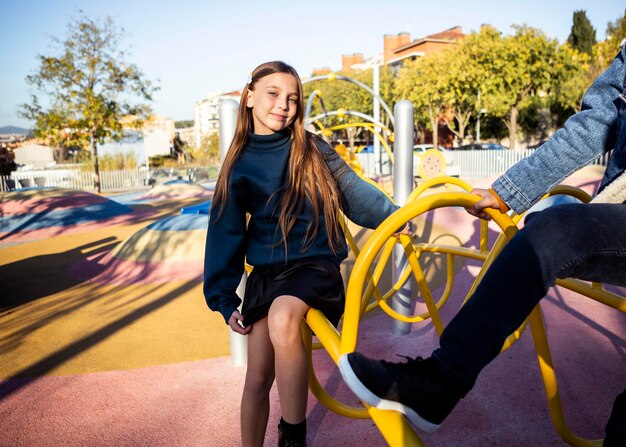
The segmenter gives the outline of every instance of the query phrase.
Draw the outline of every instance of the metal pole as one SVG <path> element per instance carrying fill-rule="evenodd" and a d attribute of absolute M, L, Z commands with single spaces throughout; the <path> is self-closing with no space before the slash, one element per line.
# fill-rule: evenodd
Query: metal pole
<path fill-rule="evenodd" d="M 247 336 L 236 333 L 230 329 L 230 340 L 231 362 L 232 366 L 246 366 L 247 362 Z M 242 300 L 244 295 L 247 281 L 247 275 L 245 272 L 242 276 L 241 280 L 236 292 Z"/>
<path fill-rule="evenodd" d="M 413 104 L 407 100 L 401 100 L 394 106 L 394 199 L 398 205 L 403 206 L 412 190 L 414 181 L 413 168 L 414 115 Z M 392 297 L 391 307 L 401 315 L 412 315 L 414 306 L 411 296 L 411 287 L 409 281 Z M 394 283 L 398 280 L 403 269 L 407 266 L 408 262 L 402 246 L 396 243 L 393 253 L 392 275 Z M 404 335 L 410 333 L 411 323 L 394 320 L 392 324 L 392 332 L 397 335 Z"/>
<path fill-rule="evenodd" d="M 476 129 L 476 143 L 480 143 L 480 121 L 481 115 L 480 98 L 480 94 L 481 94 L 480 90 L 478 90 L 477 95 L 478 109 L 478 113 Z"/>
<path fill-rule="evenodd" d="M 220 102 L 219 112 L 220 159 L 223 162 L 234 136 L 237 122 L 237 116 L 238 102 L 233 99 L 225 99 Z M 230 340 L 231 360 L 232 366 L 245 366 L 247 362 L 247 337 L 230 330 Z M 237 289 L 237 293 L 241 299 L 244 294 L 247 276 L 245 272 Z"/>
<path fill-rule="evenodd" d="M 220 102 L 219 109 L 219 126 L 220 148 L 220 159 L 223 161 L 231 143 L 235 133 L 237 121 L 237 116 L 238 102 L 233 99 L 224 99 Z"/>
<path fill-rule="evenodd" d="M 380 66 L 377 64 L 373 64 L 373 90 L 375 94 L 373 98 L 373 116 L 374 122 L 380 122 L 380 103 L 379 99 L 380 91 Z M 376 135 L 374 135 L 374 165 L 375 167 L 374 172 L 379 175 L 382 175 L 382 166 L 380 141 Z M 375 131 L 380 134 L 382 128 L 378 127 L 375 127 Z"/>

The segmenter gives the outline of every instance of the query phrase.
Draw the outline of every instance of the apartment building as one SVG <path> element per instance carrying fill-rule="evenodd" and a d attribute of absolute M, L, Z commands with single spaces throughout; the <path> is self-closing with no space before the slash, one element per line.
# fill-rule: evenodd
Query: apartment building
<path fill-rule="evenodd" d="M 219 105 L 224 99 L 231 98 L 238 101 L 241 95 L 241 91 L 230 91 L 232 92 L 222 93 L 210 92 L 205 99 L 197 102 L 194 108 L 194 142 L 195 147 L 200 147 L 203 137 L 210 135 L 219 131 Z"/>

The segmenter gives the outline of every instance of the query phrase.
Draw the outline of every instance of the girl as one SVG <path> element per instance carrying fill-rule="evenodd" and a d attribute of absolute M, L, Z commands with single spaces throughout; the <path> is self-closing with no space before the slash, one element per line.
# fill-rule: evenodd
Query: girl
<path fill-rule="evenodd" d="M 354 223 L 373 229 L 398 208 L 382 192 L 359 178 L 323 140 L 304 130 L 303 84 L 295 70 L 284 62 L 268 62 L 257 67 L 243 90 L 239 106 L 236 131 L 218 178 L 211 208 L 205 258 L 204 293 L 208 306 L 214 311 L 219 311 L 233 331 L 248 336 L 247 370 L 241 405 L 242 446 L 262 446 L 269 415 L 269 394 L 272 383 L 276 380 L 282 416 L 279 423 L 279 446 L 306 446 L 307 358 L 300 332 L 301 323 L 309 307 L 319 308 L 336 326 L 344 310 L 344 288 L 339 266 L 348 254 L 337 212 L 340 208 Z M 244 257 L 254 268 L 248 279 L 241 314 L 237 309 L 241 301 L 235 293 L 244 271 Z"/>

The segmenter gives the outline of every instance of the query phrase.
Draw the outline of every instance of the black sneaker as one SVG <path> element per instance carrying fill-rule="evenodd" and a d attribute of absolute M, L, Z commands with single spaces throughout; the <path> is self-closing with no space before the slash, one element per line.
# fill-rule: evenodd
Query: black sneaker
<path fill-rule="evenodd" d="M 382 410 L 393 410 L 404 414 L 411 423 L 424 432 L 430 433 L 436 431 L 458 402 L 470 389 L 431 358 L 427 359 L 418 358 L 410 359 L 403 363 L 394 363 L 381 360 L 372 360 L 357 352 L 342 356 L 339 360 L 339 367 L 342 377 L 353 392 L 366 404 Z"/>

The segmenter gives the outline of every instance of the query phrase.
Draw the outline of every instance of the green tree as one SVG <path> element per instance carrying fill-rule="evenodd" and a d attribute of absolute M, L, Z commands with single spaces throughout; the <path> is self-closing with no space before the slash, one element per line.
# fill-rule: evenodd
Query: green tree
<path fill-rule="evenodd" d="M 570 34 L 567 41 L 571 47 L 581 52 L 591 55 L 593 47 L 596 43 L 596 31 L 592 26 L 584 10 L 579 10 L 573 12 L 573 23 Z"/>
<path fill-rule="evenodd" d="M 176 129 L 193 127 L 194 125 L 194 120 L 183 120 L 179 121 L 175 121 L 175 123 L 174 124 Z"/>
<path fill-rule="evenodd" d="M 543 32 L 534 28 L 523 26 L 518 26 L 514 35 L 505 37 L 495 42 L 492 54 L 488 56 L 491 65 L 487 64 L 485 68 L 491 71 L 491 76 L 484 81 L 481 99 L 488 113 L 503 120 L 509 130 L 509 144 L 512 149 L 516 148 L 518 128 L 518 118 L 520 109 L 530 104 L 531 97 L 535 95 L 548 94 L 559 78 L 566 77 L 571 70 L 579 68 L 574 60 L 559 59 L 558 42 L 554 39 L 548 39 Z"/>
<path fill-rule="evenodd" d="M 448 109 L 448 113 L 444 113 L 444 120 L 449 129 L 453 132 L 462 144 L 465 137 L 467 128 L 472 118 L 477 117 L 483 107 L 481 100 L 481 90 L 488 79 L 492 76 L 492 71 L 494 50 L 500 41 L 500 33 L 494 28 L 487 26 L 483 26 L 480 32 L 470 34 L 454 48 L 446 52 L 446 56 L 443 60 L 445 64 L 443 70 L 446 74 L 446 85 L 448 89 L 445 95 Z M 447 119 L 451 112 L 454 120 Z"/>
<path fill-rule="evenodd" d="M 590 56 L 586 53 L 582 53 L 570 47 L 568 43 L 558 48 L 556 66 L 557 70 L 555 74 L 554 83 L 551 98 L 550 97 L 553 113 L 556 112 L 558 125 L 562 124 L 567 117 L 576 112 L 580 111 L 582 98 L 583 95 L 593 80 L 589 62 Z"/>
<path fill-rule="evenodd" d="M 619 50 L 620 44 L 626 37 L 626 11 L 625 14 L 614 22 L 608 24 L 606 33 L 607 37 L 605 41 L 594 44 L 590 57 L 585 53 L 572 54 L 571 57 L 579 62 L 579 70 L 574 72 L 571 76 L 564 79 L 557 86 L 555 101 L 552 106 L 554 112 L 558 117 L 558 124 L 562 123 L 569 115 L 580 110 L 582 96 L 591 84 L 610 64 Z M 560 49 L 567 54 L 567 44 Z"/>
<path fill-rule="evenodd" d="M 100 20 L 93 20 L 82 14 L 69 22 L 67 38 L 62 42 L 54 37 L 53 42 L 59 47 L 60 54 L 51 56 L 39 55 L 39 68 L 35 74 L 27 76 L 26 81 L 38 91 L 31 98 L 31 103 L 21 105 L 21 116 L 35 121 L 35 134 L 48 139 L 53 144 L 65 147 L 77 146 L 91 151 L 94 164 L 94 187 L 100 192 L 99 170 L 97 144 L 103 143 L 105 138 L 121 139 L 123 126 L 139 128 L 151 110 L 144 102 L 152 100 L 152 95 L 157 89 L 134 64 L 125 62 L 126 53 L 118 48 L 124 31 L 117 28 L 110 17 Z M 46 97 L 50 104 L 47 108 L 41 104 L 40 96 Z"/>
<path fill-rule="evenodd" d="M 615 56 L 618 52 L 620 48 L 620 45 L 625 38 L 626 40 L 626 10 L 624 15 L 614 22 L 608 24 L 606 32 L 607 37 L 605 41 L 597 44 L 594 48 L 592 60 L 592 75 L 594 79 L 611 64 Z"/>
<path fill-rule="evenodd" d="M 399 71 L 395 87 L 396 97 L 406 99 L 412 102 L 414 106 L 414 113 L 417 126 L 419 128 L 424 126 L 433 132 L 433 145 L 438 144 L 438 127 L 440 118 L 448 103 L 449 98 L 448 94 L 449 88 L 444 53 L 435 53 L 425 57 L 406 62 Z"/>

